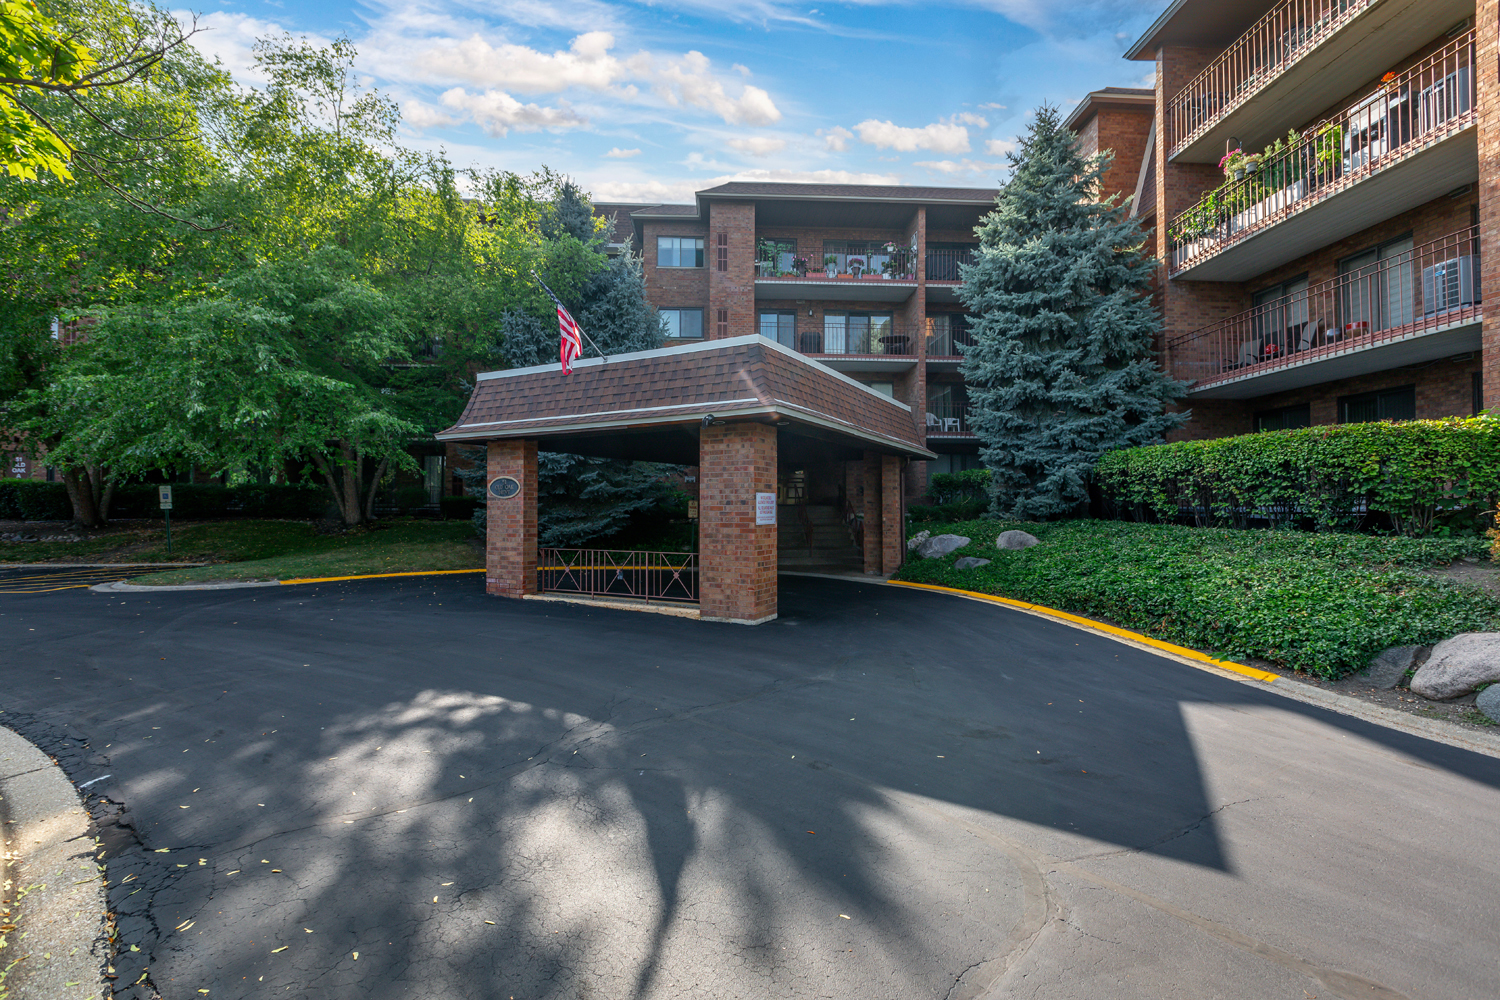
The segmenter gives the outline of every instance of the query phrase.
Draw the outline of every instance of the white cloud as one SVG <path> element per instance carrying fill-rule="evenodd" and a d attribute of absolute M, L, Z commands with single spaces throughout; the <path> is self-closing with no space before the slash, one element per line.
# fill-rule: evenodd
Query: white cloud
<path fill-rule="evenodd" d="M 282 35 L 288 30 L 280 24 L 232 12 L 212 12 L 200 16 L 186 10 L 177 10 L 172 13 L 182 24 L 191 24 L 195 17 L 199 32 L 193 36 L 191 44 L 210 59 L 217 59 L 236 81 L 243 84 L 260 84 L 266 82 L 266 77 L 258 72 L 255 66 L 252 48 L 257 39 Z M 314 45 L 327 45 L 329 40 L 310 34 L 306 39 Z"/>
<path fill-rule="evenodd" d="M 1013 152 L 1017 147 L 1017 143 L 1011 140 L 995 139 L 985 141 L 985 152 L 991 156 L 1005 156 Z"/>
<path fill-rule="evenodd" d="M 828 169 L 808 171 L 756 168 L 706 179 L 687 178 L 674 181 L 651 180 L 637 181 L 603 180 L 587 182 L 592 198 L 602 202 L 691 203 L 694 192 L 732 181 L 746 181 L 872 185 L 900 184 L 901 178 L 894 174 L 858 172 Z"/>
<path fill-rule="evenodd" d="M 762 126 L 777 122 L 783 116 L 766 90 L 750 85 L 740 85 L 738 96 L 732 96 L 724 82 L 713 73 L 710 59 L 698 51 L 690 51 L 681 57 L 667 58 L 643 52 L 626 60 L 631 70 L 649 83 L 654 93 L 671 106 L 692 105 L 716 112 L 726 123 Z"/>
<path fill-rule="evenodd" d="M 983 110 L 1007 110 L 1007 106 L 1003 104 L 992 102 L 986 102 L 978 105 L 979 108 Z"/>
<path fill-rule="evenodd" d="M 642 150 L 638 148 L 624 149 L 618 147 L 614 147 L 604 154 L 605 158 L 620 159 L 629 159 L 640 155 Z"/>
<path fill-rule="evenodd" d="M 960 160 L 916 161 L 913 165 L 949 176 L 966 176 L 978 174 L 996 174 L 1007 169 L 1006 165 L 998 163 L 988 163 L 965 158 Z"/>
<path fill-rule="evenodd" d="M 457 119 L 437 108 L 420 100 L 409 100 L 401 105 L 401 121 L 419 131 L 430 128 L 448 126 L 456 123 Z"/>
<path fill-rule="evenodd" d="M 534 104 L 523 104 L 507 93 L 497 90 L 490 90 L 480 94 L 470 94 L 462 88 L 454 88 L 442 94 L 442 103 L 451 108 L 466 111 L 492 136 L 505 137 L 511 128 L 521 132 L 585 127 L 589 122 L 565 104 L 559 107 L 544 107 Z"/>
<path fill-rule="evenodd" d="M 989 127 L 989 122 L 982 116 L 968 112 L 959 112 L 952 116 L 949 121 L 956 124 L 971 125 L 980 129 L 985 129 Z"/>
<path fill-rule="evenodd" d="M 968 130 L 964 125 L 952 120 L 936 122 L 920 128 L 898 126 L 891 122 L 869 119 L 856 125 L 855 130 L 861 142 L 883 149 L 892 149 L 902 153 L 923 150 L 941 153 L 964 153 L 970 150 Z"/>
<path fill-rule="evenodd" d="M 828 130 L 820 129 L 815 134 L 822 137 L 828 149 L 839 152 L 847 151 L 849 139 L 853 138 L 853 133 L 849 130 L 840 126 L 836 126 Z"/>
<path fill-rule="evenodd" d="M 732 149 L 751 156 L 767 156 L 781 151 L 787 146 L 787 140 L 780 138 L 775 138 L 764 136 L 754 136 L 750 137 L 729 139 L 726 144 Z"/>

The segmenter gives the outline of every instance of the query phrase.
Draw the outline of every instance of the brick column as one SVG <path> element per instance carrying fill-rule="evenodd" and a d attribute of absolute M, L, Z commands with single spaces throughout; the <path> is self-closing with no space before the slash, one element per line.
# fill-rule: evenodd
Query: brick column
<path fill-rule="evenodd" d="M 517 496 L 501 499 L 487 491 L 486 570 L 486 589 L 489 594 L 514 598 L 535 593 L 537 586 L 537 444 L 535 440 L 504 440 L 489 442 L 487 456 L 487 482 L 503 476 L 515 479 L 521 485 Z"/>
<path fill-rule="evenodd" d="M 881 573 L 888 576 L 900 568 L 904 555 L 904 492 L 902 488 L 902 463 L 898 456 L 884 454 L 881 458 Z"/>
<path fill-rule="evenodd" d="M 1480 218 L 1481 291 L 1485 305 L 1481 340 L 1482 407 L 1489 408 L 1500 404 L 1500 72 L 1496 69 L 1500 58 L 1500 0 L 1478 0 L 1476 7 L 1476 44 L 1478 136 L 1478 191 Z"/>
<path fill-rule="evenodd" d="M 926 250 L 926 208 L 920 205 L 905 235 L 908 246 L 915 245 L 918 288 L 899 315 L 910 328 L 915 340 L 917 363 L 913 369 L 896 379 L 897 398 L 911 406 L 918 440 L 925 446 L 926 432 L 927 339 L 925 254 Z M 907 464 L 904 487 L 907 497 L 920 497 L 925 493 L 927 484 L 926 461 L 915 461 Z"/>
<path fill-rule="evenodd" d="M 874 575 L 882 573 L 884 544 L 884 514 L 882 501 L 883 493 L 883 468 L 882 457 L 878 452 L 866 451 L 861 466 L 863 493 L 863 541 L 864 573 Z"/>
<path fill-rule="evenodd" d="M 754 291 L 756 231 L 754 203 L 716 202 L 709 204 L 709 230 L 706 255 L 709 272 L 709 310 L 705 320 L 705 337 L 717 337 L 717 318 L 721 309 L 727 312 L 727 333 L 731 338 L 757 332 Z M 717 270 L 717 250 L 720 233 L 726 237 L 728 250 L 727 271 Z"/>
<path fill-rule="evenodd" d="M 747 422 L 701 428 L 699 443 L 699 586 L 701 618 L 755 625 L 777 617 L 777 526 L 756 524 L 756 493 L 776 493 L 777 455 L 776 427 Z"/>

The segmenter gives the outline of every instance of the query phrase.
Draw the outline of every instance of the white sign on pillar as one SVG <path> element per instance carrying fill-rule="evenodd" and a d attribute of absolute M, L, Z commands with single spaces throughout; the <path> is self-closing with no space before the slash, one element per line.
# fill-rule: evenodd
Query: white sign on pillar
<path fill-rule="evenodd" d="M 759 493 L 755 494 L 756 504 L 756 526 L 776 525 L 777 501 L 777 496 L 774 492 L 770 493 Z"/>

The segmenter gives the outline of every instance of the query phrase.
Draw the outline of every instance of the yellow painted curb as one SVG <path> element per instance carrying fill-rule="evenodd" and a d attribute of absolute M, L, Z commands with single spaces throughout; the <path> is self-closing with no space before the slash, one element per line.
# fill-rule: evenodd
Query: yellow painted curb
<path fill-rule="evenodd" d="M 1266 683 L 1274 683 L 1280 676 L 1235 662 L 1217 659 L 1195 650 L 1159 640 L 1138 633 L 1044 606 L 998 596 L 943 586 L 892 580 L 892 585 L 950 593 L 974 599 L 995 603 L 1059 619 L 1091 629 L 1139 643 L 1183 657 L 1206 663 Z"/>
<path fill-rule="evenodd" d="M 441 571 L 417 571 L 341 576 L 318 578 L 303 578 L 283 580 L 278 582 L 282 585 L 288 585 L 368 579 L 437 575 L 469 574 L 486 572 L 484 568 Z"/>

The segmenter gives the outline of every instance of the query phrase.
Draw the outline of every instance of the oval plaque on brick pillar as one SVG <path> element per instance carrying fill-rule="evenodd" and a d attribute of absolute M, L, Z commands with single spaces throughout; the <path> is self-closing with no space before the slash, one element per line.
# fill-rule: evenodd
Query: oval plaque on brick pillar
<path fill-rule="evenodd" d="M 501 476 L 490 481 L 488 485 L 488 491 L 491 496 L 500 499 L 508 499 L 518 495 L 521 488 L 517 479 L 506 476 Z"/>

